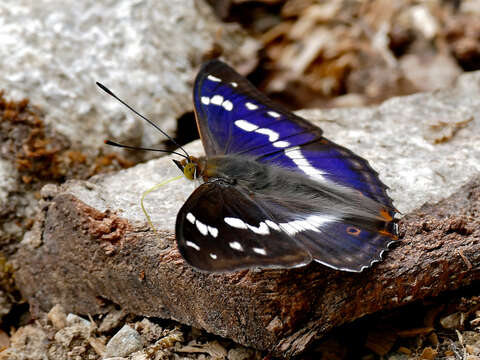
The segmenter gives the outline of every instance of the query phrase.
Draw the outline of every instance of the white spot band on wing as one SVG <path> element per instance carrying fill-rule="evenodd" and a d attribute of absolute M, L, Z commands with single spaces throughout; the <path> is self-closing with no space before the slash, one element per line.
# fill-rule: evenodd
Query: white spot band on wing
<path fill-rule="evenodd" d="M 219 95 L 214 95 L 210 100 L 211 103 L 215 105 L 221 105 L 223 102 L 223 96 Z"/>
<path fill-rule="evenodd" d="M 312 166 L 310 162 L 305 158 L 299 146 L 297 146 L 284 150 L 284 154 L 292 160 L 298 167 L 302 171 L 309 176 L 315 179 L 323 182 L 326 181 L 325 177 L 322 175 L 327 174 L 319 170 Z"/>
<path fill-rule="evenodd" d="M 233 109 L 233 103 L 231 101 L 227 100 L 225 100 L 222 104 L 222 106 L 225 110 L 230 111 Z"/>
<path fill-rule="evenodd" d="M 214 227 L 208 226 L 207 225 L 208 231 L 215 239 L 218 235 L 218 229 Z"/>
<path fill-rule="evenodd" d="M 277 224 L 274 222 L 270 220 L 265 220 L 265 223 L 272 229 L 278 231 L 281 229 L 278 224 Z"/>
<path fill-rule="evenodd" d="M 207 225 L 204 224 L 197 219 L 195 223 L 196 226 L 198 230 L 202 235 L 206 236 L 208 234 L 208 230 Z"/>
<path fill-rule="evenodd" d="M 290 146 L 290 143 L 287 141 L 277 141 L 273 143 L 273 146 L 280 148 L 284 148 Z"/>
<path fill-rule="evenodd" d="M 234 242 L 230 242 L 229 245 L 232 249 L 240 251 L 243 251 L 243 247 L 242 246 L 239 242 L 235 241 Z"/>
<path fill-rule="evenodd" d="M 247 121 L 242 119 L 239 119 L 234 122 L 235 125 L 245 131 L 250 132 L 255 130 L 258 129 L 258 126 Z"/>
<path fill-rule="evenodd" d="M 265 249 L 263 248 L 252 248 L 253 251 L 258 254 L 262 255 L 266 255 L 267 253 Z"/>
<path fill-rule="evenodd" d="M 238 218 L 229 217 L 225 217 L 224 220 L 229 226 L 240 229 L 246 229 L 248 228 L 246 223 L 242 220 Z"/>
<path fill-rule="evenodd" d="M 270 233 L 269 229 L 266 223 L 262 222 L 261 221 L 258 227 L 257 227 L 247 224 L 248 228 L 253 232 L 260 235 L 269 235 Z"/>
<path fill-rule="evenodd" d="M 193 214 L 189 212 L 188 214 L 187 212 L 186 218 L 189 222 L 193 224 L 195 223 L 195 219 L 196 219 L 194 215 Z"/>
<path fill-rule="evenodd" d="M 278 113 L 273 111 L 269 111 L 266 113 L 272 117 L 277 118 L 279 118 L 281 115 Z"/>
<path fill-rule="evenodd" d="M 216 82 L 220 82 L 221 80 L 221 79 L 216 77 L 212 75 L 208 75 L 207 78 L 208 79 L 211 81 Z"/>
<path fill-rule="evenodd" d="M 285 232 L 289 235 L 294 235 L 299 232 L 305 231 L 309 231 L 320 232 L 321 227 L 325 224 L 340 220 L 339 218 L 331 216 L 325 215 L 311 215 L 301 220 L 295 220 L 288 222 L 278 224 L 282 229 Z"/>
<path fill-rule="evenodd" d="M 269 136 L 268 137 L 270 142 L 274 142 L 278 140 L 279 138 L 279 133 L 276 132 L 276 131 L 266 128 L 260 128 L 254 132 L 258 133 Z"/>
<path fill-rule="evenodd" d="M 190 241 L 186 241 L 186 245 L 193 248 L 198 251 L 200 250 L 200 247 L 196 244 L 195 243 Z"/>

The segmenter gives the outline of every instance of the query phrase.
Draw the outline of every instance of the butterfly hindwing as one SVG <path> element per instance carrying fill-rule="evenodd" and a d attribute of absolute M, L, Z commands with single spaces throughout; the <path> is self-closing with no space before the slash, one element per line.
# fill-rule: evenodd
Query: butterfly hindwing
<path fill-rule="evenodd" d="M 394 223 L 383 221 L 381 213 L 376 217 L 348 214 L 339 209 L 334 209 L 335 205 L 328 211 L 321 211 L 315 210 L 315 206 L 308 208 L 312 204 L 306 199 L 290 199 L 289 205 L 285 207 L 285 198 L 281 199 L 281 195 L 272 199 L 257 194 L 254 198 L 256 203 L 260 205 L 272 220 L 288 235 L 309 252 L 314 260 L 334 269 L 348 271 L 358 272 L 370 266 L 373 262 L 381 260 L 382 255 L 389 245 L 396 240 L 396 228 Z M 375 207 L 375 202 L 369 204 Z"/>
<path fill-rule="evenodd" d="M 288 268 L 308 264 L 312 259 L 310 254 L 280 229 L 274 226 L 265 211 L 249 198 L 246 194 L 236 187 L 219 180 L 215 180 L 201 185 L 194 192 L 185 203 L 177 215 L 176 230 L 177 241 L 181 254 L 191 265 L 200 270 L 207 271 L 230 271 L 254 267 L 271 268 Z"/>

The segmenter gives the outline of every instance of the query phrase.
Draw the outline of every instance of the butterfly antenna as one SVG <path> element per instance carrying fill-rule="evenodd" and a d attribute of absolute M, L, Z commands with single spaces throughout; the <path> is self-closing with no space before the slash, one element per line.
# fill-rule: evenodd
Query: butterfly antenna
<path fill-rule="evenodd" d="M 134 150 L 139 150 L 150 151 L 161 152 L 178 155 L 188 160 L 189 158 L 183 154 L 173 151 L 165 150 L 150 148 L 136 147 L 120 144 L 109 140 L 105 140 L 104 142 L 105 144 L 121 148 L 124 148 Z"/>
<path fill-rule="evenodd" d="M 189 155 L 182 146 L 181 146 L 170 136 L 165 132 L 157 125 L 149 119 L 138 112 L 133 108 L 113 93 L 112 91 L 102 84 L 96 81 L 97 86 L 101 88 L 101 89 L 121 103 L 138 116 L 146 121 L 158 130 L 171 141 L 177 146 L 186 154 L 186 158 L 189 159 Z M 116 143 L 112 143 L 108 145 L 117 146 L 121 144 L 113 145 Z M 148 149 L 152 151 L 161 151 L 161 150 L 152 149 Z M 134 149 L 127 146 L 118 146 L 120 147 L 129 148 Z M 146 149 L 136 148 L 140 150 L 148 150 Z M 170 153 L 175 153 L 174 151 Z"/>

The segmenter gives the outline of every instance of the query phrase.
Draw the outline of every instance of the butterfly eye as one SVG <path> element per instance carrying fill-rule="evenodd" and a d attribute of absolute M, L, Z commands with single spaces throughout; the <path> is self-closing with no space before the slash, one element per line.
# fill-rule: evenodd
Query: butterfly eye
<path fill-rule="evenodd" d="M 188 163 L 184 166 L 183 170 L 184 174 L 187 179 L 192 180 L 196 177 L 196 168 L 197 168 L 196 164 L 192 163 Z"/>

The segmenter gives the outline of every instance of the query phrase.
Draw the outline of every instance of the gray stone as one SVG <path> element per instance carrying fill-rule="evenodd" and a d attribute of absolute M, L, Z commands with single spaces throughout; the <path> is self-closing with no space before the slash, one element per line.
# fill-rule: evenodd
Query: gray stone
<path fill-rule="evenodd" d="M 111 357 L 124 357 L 136 351 L 141 350 L 143 346 L 142 343 L 140 334 L 135 330 L 128 325 L 124 325 L 109 341 L 106 346 L 106 351 L 104 356 L 108 358 Z"/>
<path fill-rule="evenodd" d="M 175 128 L 175 120 L 184 113 L 192 110 L 191 84 L 202 58 L 217 44 L 223 48 L 225 56 L 237 64 L 251 64 L 256 50 L 255 42 L 248 39 L 238 25 L 221 23 L 204 1 L 191 0 L 159 1 L 129 1 L 99 2 L 92 0 L 73 2 L 58 1 L 34 2 L 27 0 L 7 0 L 0 3 L 2 18 L 0 29 L 0 89 L 4 89 L 7 96 L 17 99 L 27 97 L 44 112 L 46 123 L 73 142 L 83 146 L 99 148 L 107 137 L 137 145 L 159 143 L 164 137 L 128 111 L 117 102 L 96 87 L 95 80 L 104 83 L 135 107 L 157 122 L 170 134 Z M 229 57 L 234 52 L 236 57 Z"/>
<path fill-rule="evenodd" d="M 27 97 L 46 123 L 49 135 L 76 150 L 80 149 L 90 158 L 96 157 L 106 137 L 133 145 L 153 145 L 162 141 L 166 138 L 95 86 L 95 81 L 101 81 L 172 135 L 177 119 L 186 112 L 192 111 L 191 88 L 194 77 L 205 55 L 218 44 L 226 58 L 248 70 L 255 63 L 257 43 L 246 35 L 238 25 L 221 23 L 203 0 L 171 1 L 133 1 L 98 2 L 91 0 L 76 2 L 51 1 L 43 3 L 26 0 L 8 0 L 0 2 L 0 89 L 8 100 L 17 100 Z M 23 219 L 34 219 L 37 202 L 35 184 L 23 185 L 9 149 L 3 149 L 0 160 L 0 237 L 20 239 L 26 228 L 18 225 Z M 54 188 L 44 188 L 42 195 L 46 197 Z M 151 158 L 157 153 L 136 153 Z M 108 151 L 116 151 L 111 146 Z"/>
<path fill-rule="evenodd" d="M 54 337 L 56 342 L 64 347 L 69 347 L 73 340 L 73 339 L 78 338 L 85 340 L 89 338 L 91 333 L 91 323 L 88 321 L 77 315 L 69 313 L 66 318 L 66 324 L 67 326 L 57 331 Z"/>
<path fill-rule="evenodd" d="M 70 326 L 78 326 L 86 330 L 86 331 L 90 330 L 91 324 L 91 322 L 75 314 L 69 313 L 66 318 L 67 325 Z"/>

